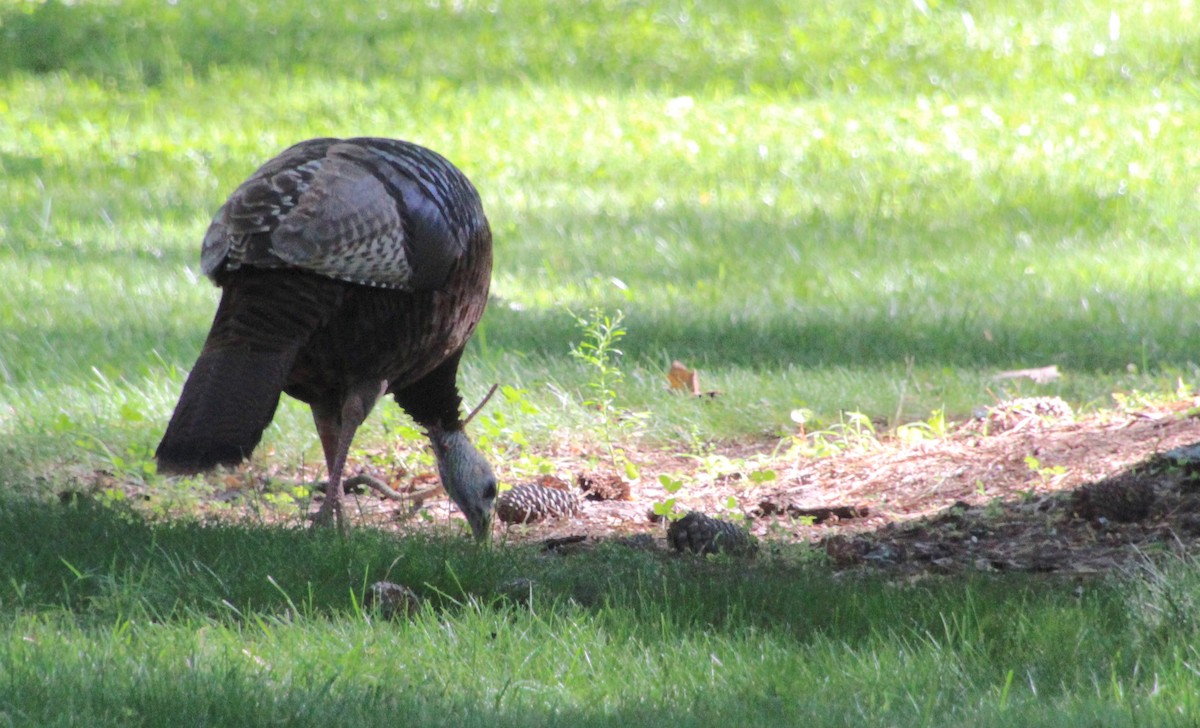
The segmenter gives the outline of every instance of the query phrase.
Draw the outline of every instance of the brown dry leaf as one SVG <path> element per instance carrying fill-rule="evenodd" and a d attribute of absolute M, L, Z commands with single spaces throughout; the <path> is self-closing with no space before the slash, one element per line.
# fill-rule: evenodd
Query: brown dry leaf
<path fill-rule="evenodd" d="M 699 396 L 701 393 L 699 383 L 699 378 L 698 371 L 689 369 L 681 361 L 675 360 L 672 363 L 667 375 L 670 388 L 673 391 L 679 390 L 689 392 L 694 395 Z"/>
<path fill-rule="evenodd" d="M 698 370 L 688 369 L 682 362 L 674 360 L 667 374 L 670 391 L 685 391 L 697 397 L 705 397 L 714 398 L 722 393 L 718 390 L 702 391 L 700 387 Z"/>
<path fill-rule="evenodd" d="M 543 474 L 536 479 L 535 483 L 541 486 L 570 492 L 571 488 L 567 482 L 556 476 L 551 474 Z"/>

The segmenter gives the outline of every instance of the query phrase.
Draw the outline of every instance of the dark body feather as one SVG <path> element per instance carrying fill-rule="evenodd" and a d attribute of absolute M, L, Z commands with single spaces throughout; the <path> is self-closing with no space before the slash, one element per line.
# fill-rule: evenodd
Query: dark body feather
<path fill-rule="evenodd" d="M 335 502 L 340 494 L 341 469 L 355 430 L 384 391 L 390 394 L 433 438 L 444 479 L 465 460 L 477 471 L 484 465 L 462 436 L 461 402 L 456 383 L 458 360 L 487 302 L 491 263 L 491 234 L 477 193 L 466 178 L 443 158 L 414 144 L 384 139 L 318 139 L 296 145 L 262 167 L 229 198 L 210 226 L 202 252 L 202 268 L 223 291 L 213 325 L 157 451 L 161 471 L 189 473 L 240 462 L 252 452 L 272 418 L 281 392 L 309 404 L 324 448 Z M 452 496 L 461 483 L 445 483 Z"/>

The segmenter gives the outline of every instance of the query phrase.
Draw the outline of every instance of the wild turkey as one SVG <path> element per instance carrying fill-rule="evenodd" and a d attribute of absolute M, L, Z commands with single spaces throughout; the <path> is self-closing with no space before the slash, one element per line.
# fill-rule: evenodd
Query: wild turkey
<path fill-rule="evenodd" d="M 274 414 L 282 391 L 310 405 L 327 464 L 330 483 L 315 523 L 341 522 L 342 476 L 351 439 L 379 397 L 388 392 L 427 431 L 445 490 L 464 513 L 479 540 L 489 535 L 496 484 L 490 466 L 464 435 L 456 377 L 461 353 L 486 304 L 492 259 L 491 234 L 477 191 L 463 174 L 439 154 L 405 141 L 375 138 L 319 139 L 298 143 L 260 167 L 218 210 L 204 238 L 200 267 L 223 291 L 214 322 L 156 452 L 160 472 L 187 474 L 241 462 L 253 451 Z"/>

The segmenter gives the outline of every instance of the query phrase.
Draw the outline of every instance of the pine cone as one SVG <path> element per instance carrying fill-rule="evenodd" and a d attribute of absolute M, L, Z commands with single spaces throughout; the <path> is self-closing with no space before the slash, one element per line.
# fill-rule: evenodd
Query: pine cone
<path fill-rule="evenodd" d="M 671 523 L 668 528 L 667 539 L 673 548 L 681 552 L 687 551 L 698 554 L 714 554 L 718 553 L 739 554 L 752 554 L 756 548 L 754 540 L 750 535 L 736 524 L 726 521 L 711 518 L 697 511 L 691 511 L 682 518 Z"/>
<path fill-rule="evenodd" d="M 498 594 L 504 599 L 520 605 L 528 605 L 532 599 L 537 584 L 534 580 L 524 577 L 517 577 L 504 582 L 497 587 Z"/>
<path fill-rule="evenodd" d="M 496 515 L 503 523 L 530 523 L 549 518 L 563 517 L 575 514 L 579 509 L 579 498 L 573 493 L 565 490 L 533 484 L 523 484 L 501 493 L 496 502 Z"/>
<path fill-rule="evenodd" d="M 580 473 L 575 480 L 585 499 L 596 501 L 623 500 L 625 501 L 632 500 L 630 484 L 615 474 L 607 473 L 598 473 L 586 474 Z"/>
<path fill-rule="evenodd" d="M 400 618 L 412 616 L 420 609 L 422 600 L 413 590 L 403 585 L 384 581 L 380 581 L 372 584 L 365 595 L 364 606 L 369 609 L 377 607 L 383 617 L 390 619 Z"/>
<path fill-rule="evenodd" d="M 1116 522 L 1131 523 L 1140 521 L 1149 517 L 1158 497 L 1152 483 L 1144 477 L 1134 473 L 1117 476 L 1090 484 L 1076 491 L 1074 495 L 1074 511 L 1088 520 L 1103 518 Z"/>
<path fill-rule="evenodd" d="M 1075 415 L 1069 404 L 1057 397 L 1029 397 L 1003 401 L 987 409 L 984 419 L 990 433 L 995 434 L 1012 429 L 1024 423 L 1036 426 L 1046 423 L 1072 420 Z"/>

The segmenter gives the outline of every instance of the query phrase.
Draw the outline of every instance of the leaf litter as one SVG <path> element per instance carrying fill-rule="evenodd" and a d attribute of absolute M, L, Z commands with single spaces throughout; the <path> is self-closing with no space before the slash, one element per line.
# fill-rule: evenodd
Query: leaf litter
<path fill-rule="evenodd" d="M 653 506 L 669 496 L 656 477 L 666 472 L 686 483 L 673 494 L 679 514 L 693 510 L 742 522 L 764 545 L 805 543 L 824 554 L 831 569 L 881 569 L 904 574 L 1023 571 L 1076 575 L 1099 574 L 1154 553 L 1181 550 L 1200 538 L 1200 448 L 1187 449 L 1200 441 L 1199 400 L 1186 399 L 1132 412 L 1109 411 L 1076 417 L 1071 411 L 1024 401 L 952 428 L 945 436 L 918 441 L 885 437 L 874 446 L 816 458 L 790 455 L 777 442 L 726 444 L 702 457 L 649 448 L 628 453 L 640 466 L 643 477 L 620 498 L 587 501 L 577 517 L 507 531 L 503 537 L 515 541 L 539 541 L 580 534 L 595 542 L 646 533 L 665 549 L 666 523 L 652 515 Z M 565 481 L 577 483 L 620 482 L 618 474 L 595 468 L 596 455 L 564 448 L 548 454 Z M 754 478 L 754 474 L 772 471 L 773 478 Z M 731 497 L 739 507 L 728 509 Z"/>
<path fill-rule="evenodd" d="M 910 575 L 1021 571 L 1079 576 L 1101 574 L 1156 554 L 1192 550 L 1200 535 L 1200 398 L 1187 398 L 1137 409 L 1105 411 L 1078 416 L 1027 402 L 952 426 L 942 436 L 919 439 L 883 435 L 868 447 L 855 447 L 821 457 L 806 455 L 775 440 L 716 444 L 700 454 L 659 447 L 626 447 L 627 456 L 639 466 L 641 477 L 632 483 L 606 461 L 602 448 L 573 437 L 538 449 L 538 455 L 554 472 L 527 478 L 496 461 L 497 476 L 508 485 L 551 481 L 580 495 L 581 508 L 567 517 L 498 528 L 498 541 L 594 545 L 610 541 L 666 550 L 667 520 L 653 512 L 670 496 L 679 515 L 693 510 L 742 524 L 768 551 L 806 544 L 834 570 L 872 569 Z M 436 473 L 383 466 L 377 453 L 361 450 L 346 472 L 372 475 L 415 501 L 397 502 L 367 491 L 349 497 L 352 523 L 402 532 L 443 528 L 462 520 L 436 484 Z M 256 520 L 303 524 L 303 513 L 279 514 L 249 505 L 268 482 L 311 483 L 325 476 L 318 464 L 290 468 L 260 456 L 245 467 L 207 479 L 219 489 L 208 501 L 221 503 L 217 518 L 252 515 Z M 134 503 L 156 497 L 144 487 L 100 470 L 81 478 L 84 493 L 124 489 Z M 668 494 L 659 475 L 684 486 Z"/>

